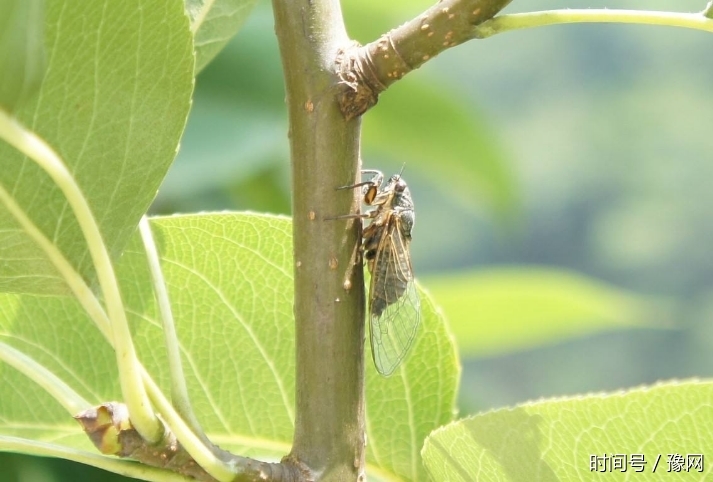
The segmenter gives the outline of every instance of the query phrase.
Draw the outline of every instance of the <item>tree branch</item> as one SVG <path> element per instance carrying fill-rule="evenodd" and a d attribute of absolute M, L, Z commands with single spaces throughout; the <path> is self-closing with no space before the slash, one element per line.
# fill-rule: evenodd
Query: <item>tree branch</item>
<path fill-rule="evenodd" d="M 78 413 L 75 417 L 94 444 L 102 453 L 136 460 L 150 466 L 166 469 L 202 482 L 216 482 L 221 480 L 235 482 L 250 482 L 271 481 L 296 482 L 300 480 L 296 472 L 283 464 L 263 462 L 236 456 L 223 452 L 225 461 L 231 460 L 230 470 L 222 469 L 220 475 L 213 471 L 207 471 L 205 467 L 197 462 L 172 432 L 166 431 L 159 442 L 149 445 L 132 425 L 127 408 L 123 403 L 109 402 Z"/>
<path fill-rule="evenodd" d="M 336 99 L 341 86 L 336 54 L 351 45 L 343 24 L 339 0 L 273 0 L 275 26 L 281 53 L 289 114 L 292 179 L 292 202 L 295 278 L 296 378 L 296 411 L 294 440 L 291 452 L 284 460 L 309 469 L 315 481 L 352 481 L 365 479 L 364 400 L 364 285 L 361 264 L 354 268 L 351 256 L 360 239 L 359 222 L 324 219 L 357 211 L 359 204 L 356 192 L 336 191 L 337 187 L 355 182 L 359 166 L 360 120 L 344 120 Z"/>
<path fill-rule="evenodd" d="M 511 0 L 442 0 L 417 17 L 383 35 L 377 40 L 361 47 L 353 47 L 341 53 L 342 73 L 343 81 L 346 87 L 340 97 L 340 107 L 346 118 L 350 119 L 362 114 L 376 103 L 380 93 L 408 73 L 443 51 L 473 38 L 473 27 L 490 19 L 509 4 Z"/>
<path fill-rule="evenodd" d="M 380 93 L 393 83 L 441 52 L 471 39 L 481 39 L 509 31 L 540 26 L 571 23 L 622 23 L 672 26 L 713 32 L 713 0 L 699 13 L 682 13 L 651 11 L 596 9 L 566 9 L 495 16 L 511 0 L 443 0 L 419 16 L 362 47 L 353 47 L 341 53 L 340 58 L 343 68 L 342 75 L 345 88 L 340 97 L 340 108 L 348 119 L 362 114 L 376 103 Z"/>

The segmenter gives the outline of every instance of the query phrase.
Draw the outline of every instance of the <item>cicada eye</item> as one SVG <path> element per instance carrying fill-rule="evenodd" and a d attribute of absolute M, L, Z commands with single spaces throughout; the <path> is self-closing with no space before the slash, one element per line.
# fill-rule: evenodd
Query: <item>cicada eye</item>
<path fill-rule="evenodd" d="M 402 179 L 398 179 L 395 184 L 394 189 L 395 191 L 400 193 L 404 191 L 405 190 L 407 185 L 406 184 Z"/>

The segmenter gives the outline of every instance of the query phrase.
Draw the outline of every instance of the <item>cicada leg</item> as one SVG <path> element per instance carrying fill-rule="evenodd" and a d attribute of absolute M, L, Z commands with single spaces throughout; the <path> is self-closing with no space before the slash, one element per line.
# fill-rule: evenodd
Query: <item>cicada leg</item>
<path fill-rule="evenodd" d="M 380 193 L 380 189 L 384 179 L 383 172 L 376 170 L 362 170 L 360 174 L 370 176 L 370 179 L 359 183 L 338 187 L 337 190 L 344 190 L 349 189 L 362 188 L 363 202 L 368 205 L 374 205 Z M 346 271 L 343 286 L 348 290 L 351 286 L 351 280 L 354 267 L 360 264 L 365 252 L 364 242 L 360 242 L 354 247 L 349 265 Z M 378 208 L 365 213 L 351 214 L 342 215 L 324 219 L 327 220 L 354 219 L 372 219 L 376 217 L 378 213 Z M 369 231 L 369 225 L 364 230 Z M 379 201 L 375 204 L 382 204 Z M 370 265 L 374 263 L 370 260 Z"/>
<path fill-rule="evenodd" d="M 371 206 L 379 192 L 380 187 L 383 182 L 384 176 L 382 172 L 377 170 L 362 170 L 361 175 L 373 175 L 369 180 L 354 184 L 338 187 L 337 190 L 352 189 L 361 187 L 364 203 Z"/>

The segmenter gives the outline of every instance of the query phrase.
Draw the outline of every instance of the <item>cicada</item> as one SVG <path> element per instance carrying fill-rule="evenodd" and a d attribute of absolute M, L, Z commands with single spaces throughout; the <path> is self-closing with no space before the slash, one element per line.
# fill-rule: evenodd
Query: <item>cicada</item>
<path fill-rule="evenodd" d="M 383 173 L 373 170 L 366 170 L 361 173 L 371 176 L 370 180 L 338 189 L 362 188 L 363 202 L 375 209 L 355 217 L 371 220 L 364 229 L 361 250 L 371 275 L 369 297 L 370 340 L 373 360 L 378 372 L 385 377 L 391 375 L 406 356 L 414 341 L 420 322 L 420 300 L 415 286 L 409 246 L 415 218 L 413 201 L 408 187 L 400 174 L 392 175 L 384 185 Z"/>

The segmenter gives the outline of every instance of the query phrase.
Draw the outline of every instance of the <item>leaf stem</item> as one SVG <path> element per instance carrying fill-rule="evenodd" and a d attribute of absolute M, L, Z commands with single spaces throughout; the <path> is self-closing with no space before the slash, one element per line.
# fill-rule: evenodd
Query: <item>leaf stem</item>
<path fill-rule="evenodd" d="M 82 410 L 86 409 L 90 404 L 56 375 L 32 358 L 11 346 L 0 341 L 0 359 L 20 372 L 36 383 L 59 403 L 72 415 L 77 413 Z"/>
<path fill-rule="evenodd" d="M 4 187 L 0 184 L 0 201 L 30 237 L 35 241 L 58 271 L 84 309 L 113 348 L 110 323 L 104 309 L 99 301 L 81 276 L 69 262 L 55 244 L 49 240 L 10 195 Z"/>
<path fill-rule="evenodd" d="M 209 441 L 197 423 L 187 424 L 182 420 L 186 419 L 186 414 L 177 412 L 141 363 L 137 362 L 144 385 L 153 404 L 160 410 L 172 431 L 194 460 L 211 475 L 220 480 L 235 480 L 236 474 L 244 474 L 249 471 L 236 471 L 234 467 L 252 467 L 254 472 L 259 475 L 260 471 L 274 474 L 273 480 L 290 480 L 290 474 L 274 464 L 270 464 L 230 455 L 218 448 Z M 110 322 L 101 304 L 84 280 L 54 244 L 45 236 L 0 184 L 0 200 L 29 236 L 39 245 L 62 276 L 80 303 L 109 343 L 113 347 Z M 83 399 L 59 379 L 25 355 L 6 345 L 0 343 L 0 359 L 24 373 L 44 388 L 74 416 L 92 404 Z M 147 252 L 147 256 L 158 262 L 155 246 L 151 240 L 153 255 Z M 161 285 L 165 294 L 165 284 L 161 275 Z M 166 302 L 168 296 L 156 295 Z M 147 224 L 142 218 L 142 225 Z"/>
<path fill-rule="evenodd" d="M 152 409 L 143 386 L 137 358 L 112 263 L 95 219 L 87 202 L 79 187 L 61 159 L 43 140 L 23 126 L 4 111 L 0 110 L 0 137 L 35 162 L 47 172 L 64 194 L 75 215 L 85 237 L 98 277 L 111 323 L 113 345 L 115 351 L 124 401 L 128 405 L 132 423 L 148 443 L 155 443 L 162 439 L 163 426 Z"/>
<path fill-rule="evenodd" d="M 154 381 L 146 374 L 146 385 L 149 395 L 164 419 L 182 445 L 200 467 L 213 477 L 222 482 L 241 481 L 260 481 L 265 480 L 276 481 L 285 481 L 298 480 L 288 467 L 278 463 L 268 463 L 231 454 L 211 445 L 206 445 L 201 438 L 195 435 L 190 427 L 173 408 Z"/>
<path fill-rule="evenodd" d="M 205 471 L 218 480 L 222 482 L 231 482 L 235 477 L 235 470 L 227 464 L 218 459 L 210 447 L 205 445 L 203 442 L 193 431 L 173 408 L 154 381 L 146 373 L 145 381 L 148 392 L 158 411 L 162 413 L 162 417 L 189 454 Z"/>
<path fill-rule="evenodd" d="M 152 280 L 154 291 L 162 321 L 162 325 L 165 338 L 169 368 L 172 404 L 183 420 L 187 423 L 194 434 L 202 438 L 204 443 L 209 443 L 199 423 L 191 405 L 182 364 L 177 333 L 163 273 L 161 268 L 157 248 L 152 233 L 149 221 L 146 216 L 142 216 L 139 225 L 139 230 L 143 243 Z"/>
<path fill-rule="evenodd" d="M 366 45 L 353 47 L 345 52 L 346 59 L 342 62 L 343 70 L 343 92 L 340 98 L 340 107 L 347 119 L 360 115 L 376 103 L 379 94 L 407 74 L 444 51 L 471 39 L 473 27 L 492 18 L 512 0 L 441 0 L 416 17 L 384 34 L 378 39 Z"/>
<path fill-rule="evenodd" d="M 472 31 L 473 38 L 486 38 L 501 33 L 528 28 L 558 24 L 579 23 L 619 23 L 669 26 L 693 29 L 713 32 L 713 20 L 702 13 L 681 13 L 657 11 L 594 9 L 564 9 L 546 11 L 501 15 L 474 27 Z M 710 3 L 705 13 L 710 13 L 711 7 Z"/>
<path fill-rule="evenodd" d="M 28 440 L 23 438 L 0 435 L 0 452 L 13 452 L 45 457 L 52 457 L 65 459 L 96 467 L 129 477 L 156 482 L 195 482 L 195 479 L 183 476 L 161 468 L 157 468 L 135 462 L 68 447 L 36 440 Z"/>

